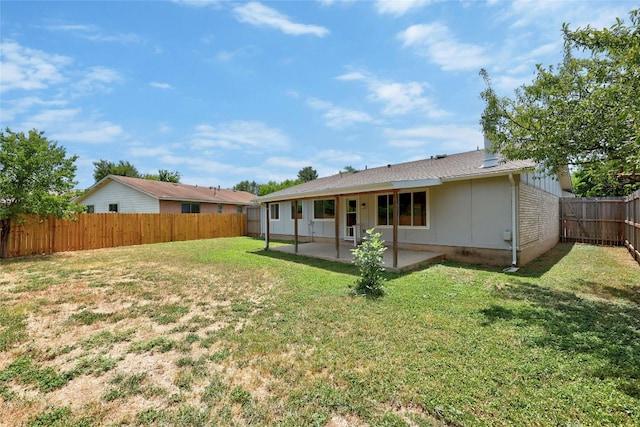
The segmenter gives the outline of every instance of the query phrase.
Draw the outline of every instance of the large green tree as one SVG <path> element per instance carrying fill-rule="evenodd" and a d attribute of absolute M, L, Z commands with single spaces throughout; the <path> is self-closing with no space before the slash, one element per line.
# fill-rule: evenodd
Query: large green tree
<path fill-rule="evenodd" d="M 304 182 L 306 182 L 314 180 L 318 178 L 318 174 L 317 171 L 310 166 L 306 166 L 299 171 L 297 176 L 299 181 Z"/>
<path fill-rule="evenodd" d="M 42 131 L 32 130 L 26 135 L 22 132 L 13 132 L 8 128 L 0 133 L 0 258 L 6 258 L 12 222 L 23 222 L 23 215 L 69 217 L 83 209 L 71 201 L 76 194 L 73 190 L 76 184 L 75 177 L 77 156 L 67 157 L 65 147 L 58 146 L 57 142 L 48 140 Z"/>
<path fill-rule="evenodd" d="M 634 178 L 640 169 L 640 9 L 629 12 L 629 24 L 619 19 L 610 28 L 598 29 L 588 27 L 571 30 L 567 24 L 563 25 L 564 47 L 564 61 L 556 67 L 537 65 L 536 76 L 532 83 L 516 89 L 514 98 L 500 97 L 494 91 L 487 71 L 480 71 L 487 85 L 481 96 L 486 104 L 481 121 L 486 136 L 492 141 L 494 149 L 510 159 L 533 159 L 550 172 L 563 165 L 575 165 L 588 168 L 592 164 L 604 164 L 607 168 L 590 168 L 593 173 L 601 172 L 610 176 L 612 172 Z"/>
<path fill-rule="evenodd" d="M 102 159 L 96 162 L 93 162 L 94 168 L 94 180 L 97 182 L 101 180 L 108 175 L 124 176 L 138 178 L 142 177 L 137 169 L 134 165 L 127 161 L 120 160 L 117 164 L 111 161 Z"/>
<path fill-rule="evenodd" d="M 172 171 L 165 169 L 159 169 L 157 174 L 149 173 L 145 174 L 141 174 L 135 166 L 128 161 L 121 160 L 117 163 L 102 159 L 96 162 L 93 162 L 94 168 L 93 176 L 96 183 L 109 175 L 124 176 L 166 182 L 179 183 L 181 175 L 179 171 Z"/>

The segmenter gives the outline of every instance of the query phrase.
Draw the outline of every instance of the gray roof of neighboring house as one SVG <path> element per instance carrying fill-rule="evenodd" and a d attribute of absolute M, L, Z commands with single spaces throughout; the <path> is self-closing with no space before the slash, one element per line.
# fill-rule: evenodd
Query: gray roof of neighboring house
<path fill-rule="evenodd" d="M 159 200 L 183 201 L 209 203 L 218 203 L 240 205 L 250 205 L 254 204 L 255 195 L 247 192 L 225 189 L 220 189 L 216 187 L 206 187 L 142 179 L 122 176 L 109 175 L 100 181 L 92 186 L 82 195 L 76 199 L 76 203 L 81 203 L 82 199 L 103 187 L 110 181 L 115 181 L 139 191 Z"/>
<path fill-rule="evenodd" d="M 299 198 L 329 196 L 339 194 L 349 194 L 438 185 L 444 182 L 485 177 L 505 175 L 516 172 L 529 171 L 535 169 L 535 163 L 529 160 L 507 161 L 501 161 L 496 166 L 483 168 L 482 164 L 485 159 L 485 149 L 444 156 L 439 156 L 421 160 L 366 169 L 355 172 L 342 173 L 310 181 L 263 196 L 256 199 L 259 203 Z"/>

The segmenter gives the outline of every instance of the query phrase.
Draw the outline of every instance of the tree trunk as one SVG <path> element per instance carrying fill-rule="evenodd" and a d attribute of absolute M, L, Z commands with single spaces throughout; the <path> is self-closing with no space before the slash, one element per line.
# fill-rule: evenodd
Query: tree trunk
<path fill-rule="evenodd" d="M 10 233 L 11 223 L 10 219 L 2 219 L 0 222 L 0 259 L 8 258 L 8 242 Z"/>

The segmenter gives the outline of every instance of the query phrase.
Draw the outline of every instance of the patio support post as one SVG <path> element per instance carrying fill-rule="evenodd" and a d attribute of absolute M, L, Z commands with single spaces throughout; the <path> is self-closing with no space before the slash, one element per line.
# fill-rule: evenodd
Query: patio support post
<path fill-rule="evenodd" d="M 339 219 L 340 215 L 339 202 L 339 196 L 336 196 L 335 199 L 334 213 L 335 221 L 334 220 L 335 226 L 335 240 L 336 258 L 339 259 L 340 257 L 339 234 Z"/>
<path fill-rule="evenodd" d="M 267 250 L 269 249 L 270 231 L 270 204 L 268 201 L 266 204 L 266 223 L 265 244 L 265 248 L 263 249 Z"/>
<path fill-rule="evenodd" d="M 394 190 L 393 193 L 393 267 L 397 269 L 398 263 L 398 235 L 399 213 L 399 190 Z"/>
<path fill-rule="evenodd" d="M 294 223 L 295 253 L 298 254 L 298 200 L 296 199 L 292 202 L 294 205 Z"/>

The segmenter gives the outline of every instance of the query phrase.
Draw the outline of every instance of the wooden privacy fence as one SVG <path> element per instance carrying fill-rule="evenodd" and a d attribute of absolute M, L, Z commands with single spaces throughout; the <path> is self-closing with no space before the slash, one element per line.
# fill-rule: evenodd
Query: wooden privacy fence
<path fill-rule="evenodd" d="M 561 242 L 580 242 L 598 245 L 626 246 L 635 260 L 640 264 L 640 189 L 630 196 L 615 198 L 560 198 L 560 220 Z"/>
<path fill-rule="evenodd" d="M 248 236 L 256 237 L 260 235 L 262 231 L 261 228 L 261 206 L 248 206 L 246 210 L 247 219 L 246 234 Z"/>
<path fill-rule="evenodd" d="M 624 244 L 624 223 L 625 203 L 624 198 L 560 198 L 561 242 L 579 242 L 600 245 L 620 246 Z"/>
<path fill-rule="evenodd" d="M 24 224 L 12 223 L 8 245 L 8 256 L 12 257 L 46 253 L 85 250 L 123 246 L 224 237 L 244 236 L 246 232 L 246 214 L 139 214 L 106 213 L 102 214 L 79 214 L 76 221 L 57 219 L 53 217 L 43 219 L 29 216 Z"/>
<path fill-rule="evenodd" d="M 625 237 L 624 244 L 630 252 L 635 260 L 640 264 L 640 189 L 625 199 L 625 223 L 624 221 Z"/>

